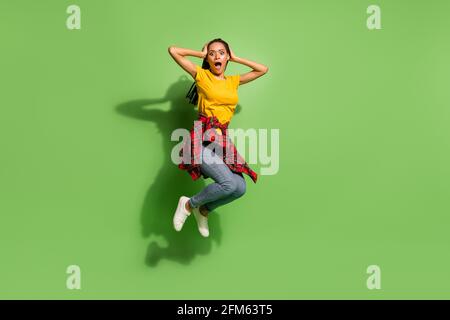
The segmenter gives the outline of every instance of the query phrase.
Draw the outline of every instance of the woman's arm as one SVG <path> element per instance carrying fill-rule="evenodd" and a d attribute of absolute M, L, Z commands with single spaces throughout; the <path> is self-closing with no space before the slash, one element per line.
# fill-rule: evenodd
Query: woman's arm
<path fill-rule="evenodd" d="M 231 61 L 245 65 L 253 69 L 253 71 L 240 75 L 240 81 L 239 85 L 241 85 L 249 82 L 258 78 L 267 73 L 269 68 L 266 66 L 262 64 L 242 58 L 235 56 L 234 52 L 230 49 L 231 57 L 230 56 L 230 61 Z"/>
<path fill-rule="evenodd" d="M 189 49 L 176 47 L 171 45 L 168 50 L 173 59 L 186 71 L 195 79 L 196 75 L 196 65 L 185 57 L 188 56 L 192 56 L 204 59 L 206 56 L 206 48 L 202 51 L 197 51 Z"/>

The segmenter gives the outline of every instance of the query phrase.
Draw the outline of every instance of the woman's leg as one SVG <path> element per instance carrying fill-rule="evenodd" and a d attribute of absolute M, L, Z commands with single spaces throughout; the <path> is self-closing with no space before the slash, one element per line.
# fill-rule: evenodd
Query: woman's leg
<path fill-rule="evenodd" d="M 203 205 L 208 212 L 212 211 L 218 207 L 224 205 L 237 199 L 244 195 L 244 194 L 246 190 L 246 184 L 245 179 L 242 174 L 233 173 L 233 178 L 236 182 L 237 186 L 236 190 L 228 196 L 224 198 L 220 199 L 207 203 Z"/>
<path fill-rule="evenodd" d="M 232 197 L 238 193 L 238 189 L 242 190 L 242 184 L 238 179 L 234 177 L 235 175 L 223 161 L 223 159 L 214 153 L 212 149 L 212 143 L 208 147 L 202 146 L 202 157 L 201 170 L 208 176 L 212 178 L 215 182 L 210 184 L 197 194 L 193 196 L 189 199 L 189 206 L 192 208 L 196 208 L 209 203 L 225 198 Z"/>

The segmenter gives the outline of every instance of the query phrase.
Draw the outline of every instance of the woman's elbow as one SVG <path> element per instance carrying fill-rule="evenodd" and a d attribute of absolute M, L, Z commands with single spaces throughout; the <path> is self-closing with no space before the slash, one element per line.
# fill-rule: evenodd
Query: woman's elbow
<path fill-rule="evenodd" d="M 172 45 L 168 47 L 168 52 L 172 55 L 174 55 L 176 52 L 176 47 Z"/>

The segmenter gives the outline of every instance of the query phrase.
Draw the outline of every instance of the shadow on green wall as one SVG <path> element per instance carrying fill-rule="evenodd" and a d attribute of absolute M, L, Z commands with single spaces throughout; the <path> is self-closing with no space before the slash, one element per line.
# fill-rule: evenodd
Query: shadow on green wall
<path fill-rule="evenodd" d="M 197 108 L 188 102 L 185 96 L 193 82 L 186 76 L 182 76 L 177 82 L 170 86 L 164 98 L 134 100 L 122 103 L 116 107 L 116 111 L 122 115 L 136 119 L 153 122 L 158 127 L 163 147 L 161 151 L 160 144 L 152 144 L 153 136 L 149 140 L 149 146 L 153 151 L 156 157 L 163 157 L 163 164 L 147 191 L 140 214 L 142 231 L 142 237 L 151 239 L 145 258 L 145 263 L 152 268 L 162 259 L 172 260 L 187 265 L 198 255 L 204 255 L 210 253 L 212 249 L 212 241 L 220 245 L 222 235 L 218 210 L 209 215 L 210 238 L 203 238 L 198 232 L 195 219 L 192 214 L 187 220 L 181 232 L 176 232 L 171 222 L 180 196 L 184 195 L 190 197 L 204 188 L 207 184 L 203 178 L 193 181 L 187 172 L 179 169 L 171 160 L 171 149 L 180 141 L 171 141 L 170 137 L 173 131 L 178 128 L 190 129 L 197 118 Z M 154 107 L 167 102 L 171 103 L 168 111 L 159 110 Z M 235 113 L 240 113 L 241 106 L 237 105 Z M 161 236 L 165 243 L 160 245 Z M 209 178 L 208 183 L 213 181 Z"/>

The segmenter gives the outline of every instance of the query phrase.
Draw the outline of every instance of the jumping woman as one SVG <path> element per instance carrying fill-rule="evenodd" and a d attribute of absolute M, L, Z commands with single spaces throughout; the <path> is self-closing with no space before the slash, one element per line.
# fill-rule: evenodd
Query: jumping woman
<path fill-rule="evenodd" d="M 188 94 L 191 99 L 191 103 L 198 105 L 198 120 L 201 124 L 201 132 L 215 131 L 208 141 L 203 141 L 203 134 L 200 143 L 193 126 L 190 132 L 191 139 L 187 142 L 191 151 L 190 156 L 190 162 L 181 162 L 177 167 L 188 172 L 193 180 L 197 180 L 200 176 L 212 178 L 215 182 L 208 185 L 201 191 L 190 198 L 181 195 L 173 220 L 175 231 L 180 231 L 192 211 L 196 219 L 200 234 L 205 237 L 209 237 L 209 231 L 207 218 L 209 212 L 240 197 L 245 193 L 246 185 L 243 173 L 247 174 L 256 184 L 257 175 L 239 154 L 227 134 L 227 129 L 238 102 L 238 86 L 247 83 L 260 77 L 268 72 L 268 67 L 258 63 L 236 56 L 224 40 L 217 38 L 204 45 L 202 51 L 198 51 L 170 46 L 169 53 L 180 66 L 196 80 Z M 246 65 L 254 70 L 240 75 L 225 76 L 225 71 L 229 61 Z M 204 59 L 201 67 L 188 60 L 185 56 L 192 56 Z M 183 156 L 183 148 L 180 152 L 180 156 Z"/>

